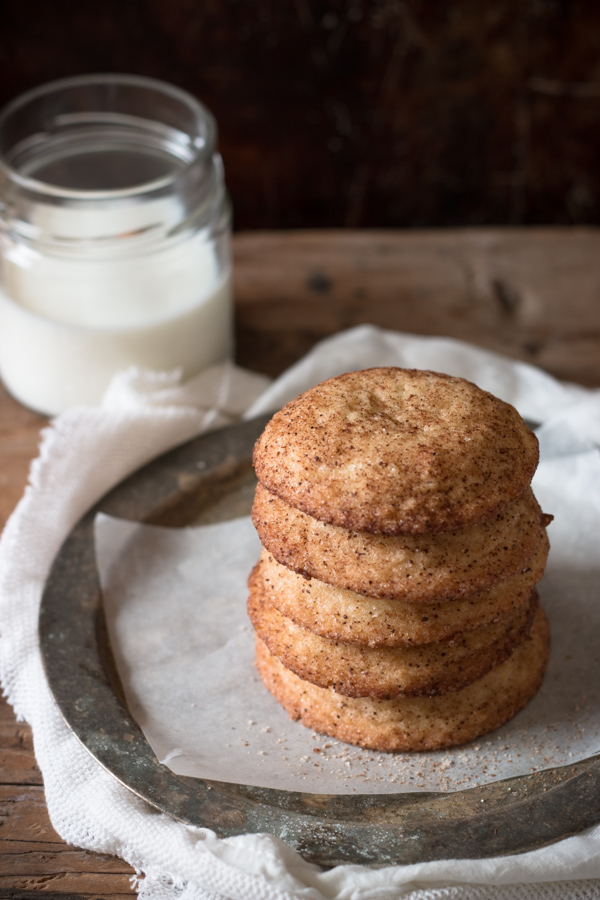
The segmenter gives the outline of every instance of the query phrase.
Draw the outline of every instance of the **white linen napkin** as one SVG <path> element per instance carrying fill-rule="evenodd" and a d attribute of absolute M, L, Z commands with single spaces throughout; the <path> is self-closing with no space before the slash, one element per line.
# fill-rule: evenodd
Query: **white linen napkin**
<path fill-rule="evenodd" d="M 551 440 L 556 453 L 589 453 L 600 441 L 600 392 L 560 383 L 538 370 L 453 340 L 413 337 L 362 326 L 321 343 L 304 359 L 269 387 L 265 378 L 229 365 L 217 367 L 180 386 L 177 374 L 129 372 L 116 377 L 99 408 L 77 408 L 59 416 L 43 434 L 39 457 L 32 466 L 29 486 L 0 539 L 0 680 L 18 716 L 32 725 L 36 754 L 44 779 L 48 807 L 54 827 L 65 840 L 80 847 L 123 857 L 144 877 L 138 884 L 141 900 L 390 900 L 404 896 L 416 900 L 533 900 L 537 898 L 584 900 L 600 897 L 600 826 L 532 853 L 482 860 L 446 860 L 380 869 L 344 865 L 325 872 L 305 862 L 280 840 L 266 834 L 220 839 L 208 829 L 187 827 L 154 810 L 120 784 L 91 757 L 67 728 L 52 700 L 42 668 L 37 635 L 39 603 L 46 575 L 61 543 L 84 512 L 109 489 L 149 459 L 207 429 L 273 409 L 318 381 L 340 372 L 377 365 L 397 365 L 432 369 L 466 377 L 515 405 L 526 418 L 543 424 L 540 440 Z"/>

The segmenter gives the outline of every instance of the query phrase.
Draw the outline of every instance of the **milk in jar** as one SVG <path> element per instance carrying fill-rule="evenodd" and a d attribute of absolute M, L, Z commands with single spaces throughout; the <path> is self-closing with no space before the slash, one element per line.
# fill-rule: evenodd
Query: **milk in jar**
<path fill-rule="evenodd" d="M 208 111 L 185 92 L 154 80 L 129 76 L 98 75 L 67 79 L 43 87 L 16 100 L 0 115 L 0 217 L 1 267 L 0 312 L 0 375 L 8 390 L 23 404 L 52 415 L 76 404 L 98 404 L 113 374 L 131 365 L 156 370 L 181 369 L 184 379 L 232 354 L 232 307 L 229 203 L 225 191 L 222 162 L 216 150 L 216 123 Z"/>

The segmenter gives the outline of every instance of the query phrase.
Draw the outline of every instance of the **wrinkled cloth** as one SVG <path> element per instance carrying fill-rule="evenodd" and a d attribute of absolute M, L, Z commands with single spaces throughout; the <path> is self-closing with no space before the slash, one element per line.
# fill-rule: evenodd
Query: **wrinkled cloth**
<path fill-rule="evenodd" d="M 39 605 L 45 579 L 60 545 L 84 512 L 118 482 L 152 458 L 206 430 L 272 410 L 324 378 L 353 369 L 382 365 L 428 368 L 466 377 L 515 405 L 527 419 L 540 424 L 540 442 L 559 432 L 566 452 L 588 452 L 600 442 L 600 392 L 563 384 L 536 369 L 449 339 L 412 337 L 362 326 L 323 342 L 271 386 L 264 377 L 228 365 L 218 366 L 182 385 L 176 373 L 125 372 L 115 378 L 100 407 L 73 409 L 59 416 L 43 433 L 39 456 L 32 465 L 29 484 L 0 541 L 0 677 L 3 689 L 18 717 L 32 725 L 36 757 L 43 775 L 49 813 L 55 829 L 69 844 L 122 857 L 136 869 L 141 900 L 426 900 L 589 900 L 600 897 L 600 826 L 540 850 L 514 856 L 480 860 L 447 860 L 378 869 L 347 865 L 324 871 L 306 862 L 282 841 L 267 834 L 220 839 L 208 828 L 188 827 L 153 809 L 118 782 L 91 757 L 66 726 L 51 697 L 42 666 L 37 635 Z"/>

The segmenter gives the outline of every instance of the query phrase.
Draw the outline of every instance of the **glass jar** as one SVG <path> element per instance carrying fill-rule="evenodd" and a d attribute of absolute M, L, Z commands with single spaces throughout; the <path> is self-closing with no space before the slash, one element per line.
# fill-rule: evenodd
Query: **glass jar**
<path fill-rule="evenodd" d="M 188 93 L 159 81 L 135 76 L 110 74 L 75 77 L 47 84 L 16 99 L 0 114 L 0 374 L 8 390 L 25 405 L 51 415 L 77 404 L 98 404 L 113 374 L 131 365 L 156 370 L 181 369 L 185 378 L 232 355 L 231 218 L 221 159 L 216 151 L 217 131 L 213 116 Z"/>

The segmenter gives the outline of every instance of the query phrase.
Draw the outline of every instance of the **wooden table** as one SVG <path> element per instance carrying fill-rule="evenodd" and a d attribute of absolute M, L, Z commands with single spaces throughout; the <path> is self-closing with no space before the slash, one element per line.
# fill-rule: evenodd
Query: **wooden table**
<path fill-rule="evenodd" d="M 454 336 L 542 367 L 559 378 L 600 387 L 600 229 L 479 230 L 424 232 L 273 232 L 239 234 L 234 239 L 236 303 L 237 360 L 241 365 L 276 376 L 313 346 L 320 339 L 364 322 L 411 333 Z M 26 898 L 39 891 L 52 895 L 111 897 L 130 895 L 130 868 L 121 861 L 67 846 L 52 830 L 45 807 L 41 777 L 35 763 L 29 727 L 16 721 L 8 704 L 0 703 L 0 896 Z M 0 387 L 0 523 L 2 527 L 23 492 L 30 461 L 36 454 L 40 431 L 47 420 L 19 406 Z"/>

